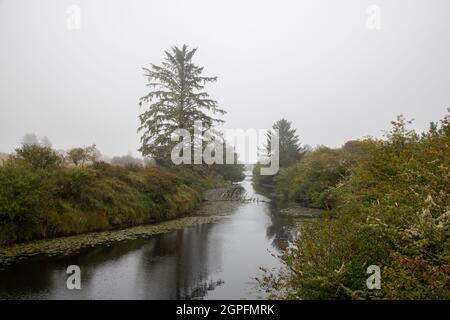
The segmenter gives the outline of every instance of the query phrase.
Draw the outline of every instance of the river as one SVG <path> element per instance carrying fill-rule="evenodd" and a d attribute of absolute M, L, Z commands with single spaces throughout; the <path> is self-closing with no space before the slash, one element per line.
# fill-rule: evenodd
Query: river
<path fill-rule="evenodd" d="M 265 297 L 264 293 L 258 290 L 255 278 L 261 275 L 260 267 L 269 268 L 280 268 L 280 262 L 273 255 L 280 254 L 280 247 L 287 244 L 292 238 L 295 231 L 293 217 L 281 215 L 269 202 L 253 201 L 240 204 L 232 213 L 214 222 L 192 226 L 172 232 L 85 249 L 76 254 L 55 257 L 39 256 L 16 262 L 0 272 L 0 299 L 192 299 L 260 299 Z M 66 270 L 69 265 L 79 265 L 81 272 L 81 290 L 69 290 L 66 285 L 67 275 Z M 266 197 L 255 192 L 252 185 L 251 176 L 248 172 L 245 180 L 240 183 L 245 189 L 248 197 L 268 201 Z"/>

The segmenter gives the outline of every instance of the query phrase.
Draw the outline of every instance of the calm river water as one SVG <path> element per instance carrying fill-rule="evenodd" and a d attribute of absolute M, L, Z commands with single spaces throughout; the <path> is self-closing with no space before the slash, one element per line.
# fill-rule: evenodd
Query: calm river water
<path fill-rule="evenodd" d="M 75 255 L 56 257 L 36 257 L 18 262 L 0 271 L 0 299 L 16 298 L 25 299 L 256 299 L 264 297 L 264 293 L 258 291 L 254 278 L 261 275 L 260 267 L 271 268 L 279 267 L 279 261 L 271 255 L 279 253 L 279 248 L 293 238 L 294 231 L 292 218 L 278 214 L 268 202 L 243 203 L 232 213 L 212 223 L 193 226 L 172 232 L 144 238 L 114 243 L 111 245 L 85 249 Z M 78 265 L 81 269 L 81 290 L 68 290 L 66 286 L 67 275 L 66 268 L 70 265 Z M 250 174 L 241 184 L 246 189 L 247 195 L 264 200 L 269 200 L 253 190 Z"/>

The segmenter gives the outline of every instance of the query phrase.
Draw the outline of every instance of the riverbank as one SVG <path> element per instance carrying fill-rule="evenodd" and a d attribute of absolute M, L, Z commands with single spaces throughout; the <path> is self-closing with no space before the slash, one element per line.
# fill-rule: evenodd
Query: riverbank
<path fill-rule="evenodd" d="M 0 269 L 16 261 L 39 255 L 53 256 L 58 255 L 69 255 L 75 253 L 84 248 L 110 244 L 116 242 L 141 238 L 148 237 L 153 235 L 165 233 L 195 225 L 209 223 L 213 222 L 230 213 L 237 208 L 239 202 L 234 200 L 228 201 L 215 201 L 216 194 L 223 194 L 229 188 L 221 188 L 206 191 L 203 197 L 204 201 L 192 215 L 161 222 L 131 227 L 125 229 L 96 232 L 48 239 L 38 240 L 6 246 L 0 246 Z"/>
<path fill-rule="evenodd" d="M 229 185 L 224 177 L 207 167 L 193 168 L 168 168 L 157 166 L 116 166 L 102 162 L 95 162 L 88 166 L 68 167 L 62 164 L 59 156 L 53 149 L 32 145 L 17 149 L 17 155 L 11 158 L 0 167 L 0 245 L 9 245 L 36 240 L 111 230 L 159 222 L 187 216 L 197 208 L 202 200 L 201 195 L 205 190 Z"/>

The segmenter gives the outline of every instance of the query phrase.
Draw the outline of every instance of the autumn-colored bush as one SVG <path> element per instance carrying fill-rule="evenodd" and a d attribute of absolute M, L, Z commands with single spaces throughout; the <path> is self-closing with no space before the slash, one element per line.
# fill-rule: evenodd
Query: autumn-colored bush
<path fill-rule="evenodd" d="M 449 208 L 450 200 L 450 115 L 441 120 L 441 125 L 432 124 L 428 132 L 421 135 L 407 128 L 407 121 L 401 117 L 393 122 L 393 127 L 384 140 L 370 140 L 363 156 L 351 167 L 348 175 L 331 190 L 337 200 L 335 208 L 313 223 L 303 228 L 301 235 L 292 247 L 284 253 L 282 258 L 288 270 L 279 274 L 269 274 L 261 281 L 274 295 L 288 298 L 355 299 L 361 298 L 410 299 L 450 299 L 450 212 Z M 381 290 L 371 290 L 366 285 L 366 268 L 372 264 L 381 268 Z"/>

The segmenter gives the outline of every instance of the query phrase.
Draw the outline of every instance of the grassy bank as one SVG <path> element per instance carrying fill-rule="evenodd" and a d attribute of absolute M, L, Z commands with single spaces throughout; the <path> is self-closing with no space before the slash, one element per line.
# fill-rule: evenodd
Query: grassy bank
<path fill-rule="evenodd" d="M 67 168 L 62 165 L 60 157 L 50 148 L 33 145 L 18 149 L 17 155 L 4 162 L 0 169 L 0 244 L 9 244 L 37 239 L 49 238 L 117 228 L 121 228 L 182 217 L 192 212 L 201 200 L 201 194 L 204 190 L 222 185 L 224 181 L 222 177 L 206 170 L 171 170 L 155 166 L 149 167 L 131 166 L 127 168 L 114 166 L 101 162 L 96 162 L 88 167 Z"/>

